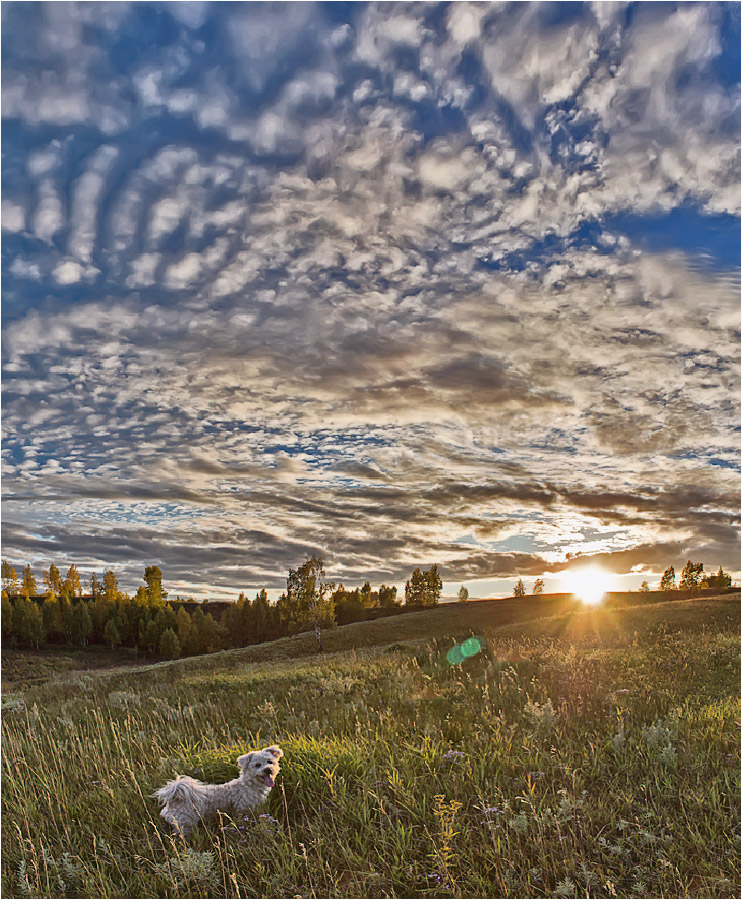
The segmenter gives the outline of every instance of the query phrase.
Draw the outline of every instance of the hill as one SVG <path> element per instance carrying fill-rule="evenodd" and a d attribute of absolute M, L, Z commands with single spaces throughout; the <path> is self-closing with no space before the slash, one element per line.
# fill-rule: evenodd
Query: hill
<path fill-rule="evenodd" d="M 739 896 L 739 594 L 730 596 L 583 609 L 570 599 L 473 603 L 347 626 L 327 633 L 324 655 L 314 653 L 312 634 L 204 657 L 100 674 L 69 677 L 3 699 L 3 896 L 351 896 L 675 896 L 724 897 Z M 263 814 L 199 831 L 186 846 L 166 834 L 149 794 L 177 771 L 215 782 L 233 777 L 238 753 L 275 741 L 286 751 L 281 774 Z M 471 657 L 451 666 L 449 649 L 472 634 L 481 636 Z"/>

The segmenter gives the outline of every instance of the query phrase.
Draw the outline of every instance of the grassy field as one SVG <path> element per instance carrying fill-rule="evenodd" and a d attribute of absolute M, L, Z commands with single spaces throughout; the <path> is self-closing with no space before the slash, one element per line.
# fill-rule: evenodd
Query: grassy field
<path fill-rule="evenodd" d="M 109 648 L 96 646 L 92 647 L 56 647 L 39 650 L 28 650 L 12 648 L 2 648 L 2 676 L 3 692 L 7 693 L 17 690 L 23 690 L 34 684 L 42 684 L 61 676 L 74 673 L 116 668 L 120 666 L 134 666 L 141 665 L 141 656 L 138 660 L 136 651 L 126 648 L 113 651 Z"/>
<path fill-rule="evenodd" d="M 366 897 L 377 896 L 736 897 L 740 895 L 739 594 L 584 610 L 566 601 L 536 606 L 476 603 L 343 627 L 325 636 L 326 654 L 313 654 L 313 635 L 182 661 L 112 672 L 60 676 L 3 696 L 2 895 L 98 897 Z M 168 835 L 149 794 L 177 771 L 217 782 L 238 774 L 234 759 L 246 749 L 278 741 L 287 756 L 266 808 L 245 820 L 202 829 L 186 844 Z M 449 665 L 447 650 L 476 633 L 482 650 L 459 665 Z"/>

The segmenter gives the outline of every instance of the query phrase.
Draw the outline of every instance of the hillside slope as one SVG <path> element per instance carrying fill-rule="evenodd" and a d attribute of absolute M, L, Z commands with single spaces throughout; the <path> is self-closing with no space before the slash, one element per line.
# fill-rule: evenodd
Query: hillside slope
<path fill-rule="evenodd" d="M 311 634 L 252 648 L 114 673 L 88 675 L 30 688 L 23 697 L 10 698 L 3 717 L 2 896 L 279 897 L 740 896 L 739 595 L 667 603 L 569 611 L 524 622 L 507 621 L 509 607 L 474 605 L 421 613 L 416 630 L 379 632 L 378 625 L 416 624 L 413 615 L 339 629 L 328 636 L 329 653 L 316 654 Z M 276 741 L 286 753 L 278 783 L 261 814 L 199 830 L 186 846 L 167 834 L 150 793 L 177 771 L 215 782 L 234 777 L 238 753 Z M 450 665 L 446 651 L 472 632 L 484 637 L 480 651 L 460 665 Z M 377 647 L 351 646 L 384 638 Z"/>

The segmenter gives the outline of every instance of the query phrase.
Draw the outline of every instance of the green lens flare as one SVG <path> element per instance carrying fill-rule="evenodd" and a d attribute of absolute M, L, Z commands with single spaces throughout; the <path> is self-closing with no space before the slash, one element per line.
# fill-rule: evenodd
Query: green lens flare
<path fill-rule="evenodd" d="M 481 651 L 482 647 L 480 639 L 476 637 L 471 637 L 465 641 L 461 647 L 464 657 L 468 658 L 475 655 Z"/>
<path fill-rule="evenodd" d="M 473 636 L 466 640 L 463 644 L 454 646 L 450 648 L 446 655 L 447 662 L 452 666 L 460 665 L 467 659 L 476 655 L 484 649 L 485 645 L 483 639 Z"/>

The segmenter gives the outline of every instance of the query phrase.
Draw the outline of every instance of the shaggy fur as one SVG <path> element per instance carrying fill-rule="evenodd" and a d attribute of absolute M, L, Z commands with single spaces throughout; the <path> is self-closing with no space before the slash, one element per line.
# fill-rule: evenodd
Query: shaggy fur
<path fill-rule="evenodd" d="M 280 767 L 278 761 L 284 753 L 276 744 L 258 751 L 252 751 L 238 758 L 237 762 L 241 769 L 240 776 L 224 784 L 206 784 L 188 776 L 179 776 L 152 794 L 164 805 L 160 815 L 182 835 L 189 835 L 198 824 L 216 818 L 219 812 L 235 815 L 244 815 L 248 810 L 256 807 L 265 800 L 274 784 Z"/>

